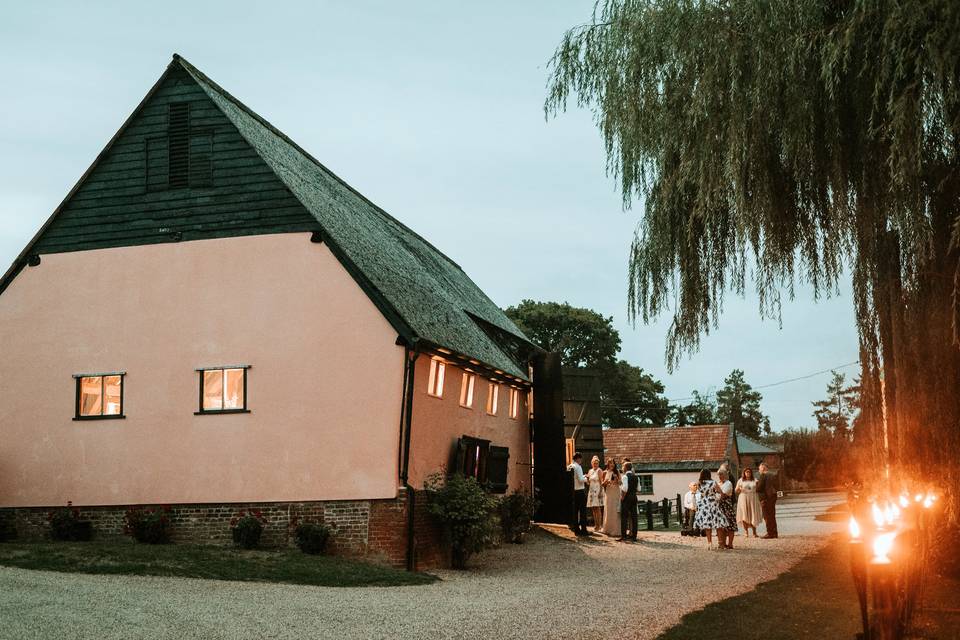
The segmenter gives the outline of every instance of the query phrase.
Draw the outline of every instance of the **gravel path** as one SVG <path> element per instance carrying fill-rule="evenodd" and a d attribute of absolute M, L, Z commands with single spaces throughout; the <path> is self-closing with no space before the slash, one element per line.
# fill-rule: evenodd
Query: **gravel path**
<path fill-rule="evenodd" d="M 526 545 L 510 545 L 478 556 L 470 572 L 441 572 L 442 582 L 412 587 L 345 589 L 180 579 L 48 573 L 0 567 L 0 638 L 152 639 L 157 638 L 387 638 L 580 638 L 591 634 L 595 637 L 651 638 L 676 623 L 685 612 L 753 588 L 754 584 L 773 578 L 825 543 L 829 534 L 843 525 L 796 518 L 784 521 L 778 541 L 737 537 L 734 552 L 707 551 L 704 540 L 682 538 L 676 533 L 643 533 L 639 544 L 617 543 L 598 536 L 578 542 L 563 528 L 549 528 L 536 532 Z"/>

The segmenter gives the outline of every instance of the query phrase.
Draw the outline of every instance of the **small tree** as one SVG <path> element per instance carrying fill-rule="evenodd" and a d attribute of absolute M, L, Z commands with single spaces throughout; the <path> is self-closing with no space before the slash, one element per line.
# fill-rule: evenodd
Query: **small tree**
<path fill-rule="evenodd" d="M 429 497 L 428 510 L 444 528 L 451 546 L 453 569 L 464 569 L 469 556 L 482 550 L 493 543 L 494 535 L 494 513 L 497 506 L 496 502 L 473 477 L 467 477 L 457 474 L 448 477 L 439 472 L 430 476 L 424 484 Z"/>

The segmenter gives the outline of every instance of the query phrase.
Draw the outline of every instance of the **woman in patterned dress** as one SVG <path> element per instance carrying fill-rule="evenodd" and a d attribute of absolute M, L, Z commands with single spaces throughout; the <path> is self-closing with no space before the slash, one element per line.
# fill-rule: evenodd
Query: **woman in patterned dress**
<path fill-rule="evenodd" d="M 725 522 L 723 527 L 718 528 L 718 536 L 719 548 L 733 549 L 733 539 L 738 529 L 737 525 L 736 508 L 734 504 L 734 489 L 729 477 L 729 471 L 725 466 L 718 471 L 719 483 L 719 508 Z"/>
<path fill-rule="evenodd" d="M 711 478 L 711 472 L 707 469 L 703 469 L 700 473 L 696 495 L 697 508 L 694 519 L 694 527 L 705 532 L 707 537 L 708 548 L 712 548 L 713 540 L 713 530 L 717 529 L 719 538 L 719 531 L 727 526 L 728 522 L 721 511 L 719 499 L 720 493 L 719 487 Z"/>
<path fill-rule="evenodd" d="M 600 467 L 600 460 L 598 456 L 593 456 L 591 463 L 591 468 L 587 474 L 587 478 L 589 485 L 587 500 L 587 506 L 592 509 L 594 528 L 595 533 L 601 531 L 603 523 L 603 489 L 602 484 L 604 471 Z"/>

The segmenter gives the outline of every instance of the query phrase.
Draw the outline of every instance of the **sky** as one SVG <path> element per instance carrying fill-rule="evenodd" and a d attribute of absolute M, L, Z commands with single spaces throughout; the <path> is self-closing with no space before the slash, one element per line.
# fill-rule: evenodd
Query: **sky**
<path fill-rule="evenodd" d="M 643 208 L 624 211 L 614 180 L 606 174 L 603 143 L 589 113 L 573 107 L 555 119 L 544 118 L 548 60 L 565 30 L 589 20 L 592 0 L 452 2 L 167 2 L 160 3 L 56 2 L 6 4 L 0 11 L 0 74 L 5 80 L 0 98 L 0 270 L 7 268 L 157 79 L 176 51 L 292 138 L 358 190 L 444 251 L 498 304 L 505 307 L 526 299 L 564 301 L 611 316 L 623 339 L 622 357 L 663 381 L 668 399 L 686 399 L 692 391 L 713 392 L 735 367 L 764 395 L 762 407 L 775 429 L 814 425 L 811 402 L 822 397 L 830 374 L 808 375 L 857 361 L 857 341 L 849 284 L 841 283 L 839 295 L 814 303 L 809 289 L 799 286 L 795 300 L 784 303 L 781 322 L 760 319 L 756 297 L 728 295 L 719 327 L 703 338 L 700 350 L 669 373 L 664 357 L 669 315 L 647 325 L 627 322 L 627 253 Z M 850 365 L 840 370 L 854 376 L 858 369 Z"/>

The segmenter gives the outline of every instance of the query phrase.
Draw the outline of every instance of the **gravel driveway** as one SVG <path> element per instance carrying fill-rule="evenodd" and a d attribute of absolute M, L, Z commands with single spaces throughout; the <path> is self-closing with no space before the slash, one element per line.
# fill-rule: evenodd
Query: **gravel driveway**
<path fill-rule="evenodd" d="M 85 638 L 130 640 L 144 638 L 410 638 L 575 638 L 592 637 L 651 638 L 676 623 L 685 612 L 753 588 L 756 583 L 773 578 L 825 543 L 828 535 L 843 525 L 796 518 L 783 521 L 780 540 L 736 538 L 736 551 L 706 551 L 705 541 L 679 537 L 676 533 L 642 533 L 640 544 L 622 544 L 597 536 L 577 542 L 562 527 L 537 530 L 526 545 L 508 545 L 475 558 L 471 572 L 441 572 L 442 581 L 425 586 L 347 589 L 208 581 L 204 580 L 48 573 L 0 567 L 0 638 Z"/>

